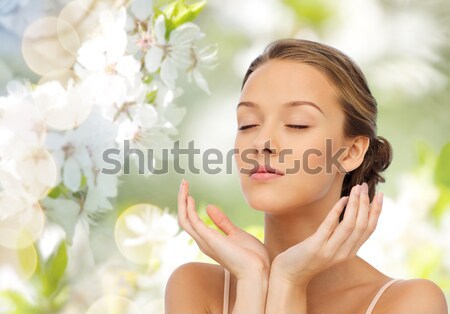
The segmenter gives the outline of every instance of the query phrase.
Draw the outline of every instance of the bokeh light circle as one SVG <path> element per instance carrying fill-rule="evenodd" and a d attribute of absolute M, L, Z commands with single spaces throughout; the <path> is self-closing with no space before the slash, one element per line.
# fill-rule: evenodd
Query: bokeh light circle
<path fill-rule="evenodd" d="M 37 254 L 35 246 L 31 244 L 27 246 L 19 249 L 11 249 L 0 245 L 0 267 L 7 267 L 15 272 L 20 278 L 24 280 L 28 280 L 35 272 L 37 265 Z M 30 243 L 32 241 L 27 241 Z"/>
<path fill-rule="evenodd" d="M 141 203 L 132 206 L 124 211 L 117 220 L 115 227 L 115 239 L 117 247 L 123 256 L 129 260 L 139 264 L 153 265 L 157 265 L 160 256 L 161 250 L 167 242 L 170 237 L 174 236 L 178 230 L 178 226 L 172 226 L 171 222 L 161 219 L 164 213 L 162 209 L 154 205 Z"/>
<path fill-rule="evenodd" d="M 81 42 L 83 42 L 89 38 L 89 36 L 98 25 L 99 17 L 101 11 L 102 5 L 100 1 L 87 0 L 75 0 L 67 3 L 62 9 L 59 14 L 59 19 L 65 21 L 71 25 L 74 29 Z"/>
<path fill-rule="evenodd" d="M 0 246 L 11 249 L 22 249 L 27 247 L 37 240 L 43 231 L 45 219 L 44 213 L 37 200 L 31 197 L 29 194 L 22 190 L 12 189 L 0 191 Z"/>
<path fill-rule="evenodd" d="M 44 84 L 48 82 L 55 81 L 59 82 L 64 88 L 67 88 L 69 80 L 74 80 L 77 78 L 76 75 L 73 70 L 69 69 L 61 69 L 54 71 L 55 72 L 48 73 L 40 78 L 37 84 L 40 85 Z"/>
<path fill-rule="evenodd" d="M 80 45 L 80 41 L 76 32 L 70 24 L 62 19 L 54 17 L 44 17 L 38 19 L 29 25 L 23 34 L 22 45 L 22 54 L 25 61 L 29 68 L 36 73 L 43 76 L 47 75 L 61 69 L 70 69 L 76 61 L 77 51 Z"/>

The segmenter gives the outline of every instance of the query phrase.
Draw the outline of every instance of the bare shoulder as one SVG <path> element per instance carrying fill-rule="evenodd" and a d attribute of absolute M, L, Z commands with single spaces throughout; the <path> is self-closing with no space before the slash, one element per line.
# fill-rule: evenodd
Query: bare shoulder
<path fill-rule="evenodd" d="M 430 280 L 419 278 L 417 279 L 401 280 L 394 283 L 384 292 L 377 305 L 374 309 L 373 314 L 382 313 L 412 313 L 419 314 L 423 313 L 448 314 L 448 308 L 445 296 L 442 290 L 437 284 Z"/>
<path fill-rule="evenodd" d="M 208 314 L 214 312 L 216 308 L 217 301 L 221 294 L 220 288 L 223 283 L 223 270 L 221 266 L 213 264 L 200 262 L 190 262 L 178 266 L 171 274 L 166 284 L 165 291 L 165 313 L 175 314 L 180 313 L 191 313 Z"/>

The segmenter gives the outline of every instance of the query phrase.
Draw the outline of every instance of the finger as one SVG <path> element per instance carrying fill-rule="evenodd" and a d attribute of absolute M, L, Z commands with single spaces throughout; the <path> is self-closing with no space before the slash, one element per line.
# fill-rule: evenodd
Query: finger
<path fill-rule="evenodd" d="M 227 235 L 228 235 L 238 228 L 231 221 L 222 211 L 215 206 L 210 204 L 208 204 L 206 208 L 206 210 L 209 216 L 216 226 L 221 230 Z"/>
<path fill-rule="evenodd" d="M 194 231 L 196 234 L 196 239 L 197 243 L 205 248 L 210 252 L 215 252 L 215 248 L 219 246 L 224 248 L 224 244 L 223 242 L 225 238 L 220 232 L 214 229 L 207 226 L 200 218 L 197 213 L 195 209 L 195 202 L 192 196 L 188 196 L 188 207 L 187 205 L 188 216 Z"/>
<path fill-rule="evenodd" d="M 195 202 L 192 196 L 188 195 L 187 200 L 187 209 L 188 219 L 192 227 L 195 237 L 196 240 L 199 244 L 204 246 L 210 248 L 210 245 L 208 243 L 208 238 L 210 237 L 209 232 L 203 228 L 202 229 L 203 225 L 206 229 L 209 229 L 201 220 L 196 212 L 195 207 Z"/>
<path fill-rule="evenodd" d="M 187 181 L 183 180 L 181 188 L 179 192 L 178 203 L 178 217 L 179 223 L 183 229 L 191 235 L 196 241 L 199 237 L 197 233 L 194 229 L 188 216 L 187 209 L 187 199 L 188 195 L 187 188 Z"/>
<path fill-rule="evenodd" d="M 187 206 L 184 190 L 184 179 L 182 179 L 178 193 L 178 217 L 179 221 L 184 220 L 187 218 L 186 206 Z"/>
<path fill-rule="evenodd" d="M 374 199 L 370 210 L 369 213 L 368 232 L 369 236 L 374 232 L 377 225 L 382 208 L 384 195 L 383 196 L 383 192 L 379 192 L 375 198 Z"/>
<path fill-rule="evenodd" d="M 367 228 L 365 234 L 361 237 L 360 241 L 350 254 L 356 254 L 357 250 L 364 244 L 374 231 L 376 227 L 381 211 L 381 207 L 380 203 L 382 203 L 382 199 L 383 197 L 381 192 L 374 197 L 374 198 L 370 206 L 368 222 Z"/>
<path fill-rule="evenodd" d="M 357 212 L 356 223 L 352 233 L 344 242 L 341 247 L 338 251 L 336 255 L 337 259 L 345 259 L 351 255 L 355 254 L 359 249 L 366 239 L 364 239 L 367 229 L 370 204 L 369 203 L 370 201 L 368 193 L 368 186 L 365 181 L 361 186 L 359 201 L 359 206 Z"/>
<path fill-rule="evenodd" d="M 349 201 L 345 212 L 343 220 L 339 224 L 331 235 L 326 245 L 326 249 L 330 251 L 333 256 L 345 240 L 349 237 L 353 230 L 356 222 L 356 215 L 359 203 L 360 190 L 360 186 L 357 185 L 352 188 L 350 195 Z"/>
<path fill-rule="evenodd" d="M 196 211 L 195 206 L 195 201 L 192 196 L 188 195 L 188 202 L 187 207 L 188 217 L 195 232 L 201 236 L 201 237 L 206 238 L 209 236 L 211 236 L 214 231 L 218 231 L 207 226 L 200 218 Z M 219 233 L 217 232 L 217 234 L 221 234 Z"/>
<path fill-rule="evenodd" d="M 331 210 L 317 230 L 316 233 L 320 243 L 324 243 L 330 236 L 333 231 L 339 223 L 339 217 L 345 206 L 348 202 L 349 198 L 348 196 L 344 196 L 335 204 Z"/>

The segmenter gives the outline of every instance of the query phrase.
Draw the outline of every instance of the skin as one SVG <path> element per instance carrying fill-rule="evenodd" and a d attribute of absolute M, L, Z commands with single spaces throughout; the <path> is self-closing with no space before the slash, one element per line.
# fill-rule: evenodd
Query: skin
<path fill-rule="evenodd" d="M 196 214 L 194 198 L 190 196 L 188 182 L 183 179 L 178 196 L 178 222 L 195 240 L 201 250 L 231 272 L 230 307 L 233 314 L 248 313 L 349 313 L 364 312 L 378 289 L 391 278 L 383 274 L 355 254 L 374 231 L 382 208 L 383 193 L 378 193 L 370 204 L 366 184 L 354 186 L 349 197 L 339 198 L 345 172 L 357 168 L 363 161 L 369 142 L 367 137 L 361 136 L 346 138 L 342 131 L 344 115 L 337 102 L 334 88 L 320 72 L 310 65 L 277 60 L 272 60 L 258 68 L 249 78 L 244 87 L 239 102 L 248 101 L 258 104 L 254 107 L 240 106 L 237 110 L 238 127 L 253 125 L 236 133 L 235 147 L 241 152 L 248 150 L 247 157 L 261 164 L 269 163 L 271 167 L 286 173 L 278 178 L 267 181 L 254 181 L 247 173 L 239 172 L 240 183 L 245 199 L 252 208 L 263 211 L 265 216 L 265 234 L 264 243 L 233 224 L 224 213 L 215 206 L 209 204 L 206 209 L 212 220 L 223 233 L 206 226 Z M 419 279 L 396 282 L 383 295 L 375 309 L 381 313 L 386 310 L 407 311 L 412 299 L 417 303 L 410 310 L 421 311 L 419 300 L 423 300 L 423 312 L 447 313 L 442 291 L 433 282 Z M 333 168 L 325 172 L 327 138 L 332 140 L 334 153 L 343 148 L 339 161 L 342 169 Z M 211 292 L 211 286 L 220 288 L 223 283 L 223 273 L 215 269 L 207 284 L 195 291 L 206 299 Z M 286 172 L 312 148 L 323 154 L 310 155 L 308 162 L 309 169 L 323 168 L 319 173 L 312 173 L 304 167 L 293 173 Z M 205 313 L 221 313 L 222 295 L 213 295 L 215 301 L 208 301 L 208 309 Z M 322 111 L 308 105 L 285 108 L 282 104 L 294 100 L 306 100 L 317 104 Z M 239 170 L 253 167 L 241 153 L 234 156 Z M 172 277 L 167 287 L 183 284 L 186 274 Z M 191 264 L 185 274 L 201 273 L 197 264 Z M 280 162 L 279 152 L 287 147 L 293 151 Z M 410 298 L 392 298 L 400 292 L 410 292 Z M 338 217 L 346 204 L 347 208 L 343 221 L 338 224 Z M 308 125 L 307 129 L 295 129 L 288 125 Z M 168 301 L 169 313 L 176 313 L 174 306 Z M 268 139 L 270 150 L 263 150 Z M 412 296 L 417 291 L 423 291 L 420 296 Z M 201 311 L 192 305 L 192 311 Z M 425 286 L 428 295 L 424 296 Z"/>

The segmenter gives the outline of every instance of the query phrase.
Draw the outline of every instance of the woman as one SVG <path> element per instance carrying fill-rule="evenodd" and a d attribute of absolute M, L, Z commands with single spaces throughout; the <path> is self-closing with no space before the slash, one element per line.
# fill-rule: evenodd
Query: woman
<path fill-rule="evenodd" d="M 376 184 L 385 181 L 381 174 L 391 163 L 392 151 L 389 142 L 376 134 L 377 104 L 360 69 L 352 60 L 337 49 L 312 41 L 296 39 L 283 39 L 271 43 L 251 64 L 244 78 L 237 113 L 238 128 L 235 143 L 235 158 L 239 171 L 240 183 L 245 199 L 252 208 L 265 212 L 264 243 L 236 226 L 216 206 L 208 205 L 206 209 L 212 220 L 224 234 L 205 225 L 196 214 L 194 199 L 189 194 L 187 181 L 182 180 L 178 197 L 178 222 L 195 240 L 203 252 L 221 265 L 193 262 L 182 265 L 173 272 L 166 286 L 165 304 L 166 314 L 230 313 L 234 314 L 335 313 L 448 313 L 444 294 L 436 284 L 426 279 L 403 280 L 386 276 L 355 254 L 374 231 L 382 208 L 383 193 L 375 194 Z"/>

